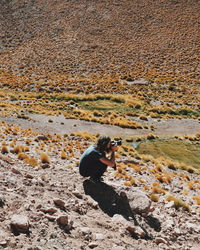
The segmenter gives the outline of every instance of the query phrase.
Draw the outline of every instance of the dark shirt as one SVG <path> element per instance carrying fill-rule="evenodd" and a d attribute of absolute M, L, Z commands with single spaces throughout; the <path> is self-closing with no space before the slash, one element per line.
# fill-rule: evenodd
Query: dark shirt
<path fill-rule="evenodd" d="M 105 169 L 107 166 L 99 160 L 100 158 L 105 157 L 105 152 L 100 152 L 96 147 L 92 145 L 84 152 L 80 159 L 79 168 L 81 175 L 86 175 L 100 171 L 102 170 L 100 169 Z"/>

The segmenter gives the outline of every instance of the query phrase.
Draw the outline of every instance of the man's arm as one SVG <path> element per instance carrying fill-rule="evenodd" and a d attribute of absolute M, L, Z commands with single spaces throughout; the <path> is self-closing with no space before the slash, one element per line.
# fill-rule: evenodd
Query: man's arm
<path fill-rule="evenodd" d="M 115 160 L 115 152 L 117 148 L 117 146 L 113 146 L 112 149 L 112 151 L 110 159 L 109 159 L 105 157 L 100 158 L 100 161 L 106 165 L 112 167 L 114 167 L 116 165 Z"/>

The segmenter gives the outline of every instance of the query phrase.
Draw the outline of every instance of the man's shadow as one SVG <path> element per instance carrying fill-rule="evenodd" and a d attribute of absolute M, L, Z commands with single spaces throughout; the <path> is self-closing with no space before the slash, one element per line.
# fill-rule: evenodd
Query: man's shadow
<path fill-rule="evenodd" d="M 103 182 L 95 183 L 94 183 L 89 180 L 85 180 L 83 183 L 85 194 L 90 196 L 96 201 L 97 201 L 99 206 L 102 211 L 111 217 L 112 217 L 116 214 L 119 214 L 123 216 L 126 220 L 131 221 L 129 220 L 134 221 L 134 225 L 137 226 L 141 227 L 144 232 L 145 232 L 145 237 L 143 237 L 147 239 L 151 239 L 148 235 L 148 233 L 144 227 L 140 225 L 136 218 L 135 214 L 132 210 L 129 203 L 127 196 L 122 192 L 119 194 L 115 191 L 113 187 Z M 145 222 L 156 231 L 160 231 L 161 229 L 161 224 L 158 219 L 155 218 L 151 216 L 147 216 L 149 217 L 146 217 Z M 136 234 L 131 236 L 137 238 Z"/>

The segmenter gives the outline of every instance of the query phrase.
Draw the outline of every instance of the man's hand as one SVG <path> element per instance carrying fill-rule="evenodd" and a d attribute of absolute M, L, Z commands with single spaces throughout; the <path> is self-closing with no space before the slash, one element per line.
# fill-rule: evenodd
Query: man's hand
<path fill-rule="evenodd" d="M 115 144 L 115 145 L 111 147 L 111 149 L 114 153 L 117 149 L 117 144 Z"/>

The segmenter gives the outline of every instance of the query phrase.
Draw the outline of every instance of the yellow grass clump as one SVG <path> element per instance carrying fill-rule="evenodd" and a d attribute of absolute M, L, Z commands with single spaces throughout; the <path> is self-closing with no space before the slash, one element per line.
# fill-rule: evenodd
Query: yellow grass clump
<path fill-rule="evenodd" d="M 165 190 L 156 186 L 155 185 L 152 189 L 152 193 L 160 194 L 164 194 L 167 192 Z"/>
<path fill-rule="evenodd" d="M 158 138 L 158 136 L 156 136 L 151 133 L 149 133 L 149 135 L 148 133 L 146 137 L 148 140 L 152 140 Z"/>
<path fill-rule="evenodd" d="M 18 159 L 20 160 L 24 160 L 30 157 L 26 154 L 24 153 L 19 153 L 17 156 Z"/>
<path fill-rule="evenodd" d="M 33 167 L 36 167 L 38 164 L 37 158 L 36 160 L 34 157 L 31 157 L 24 160 L 27 164 L 28 164 Z"/>
<path fill-rule="evenodd" d="M 67 155 L 66 155 L 64 150 L 62 150 L 61 153 L 61 159 L 67 159 Z"/>
<path fill-rule="evenodd" d="M 42 163 L 46 163 L 50 164 L 50 159 L 48 155 L 46 153 L 42 152 L 40 155 L 40 160 Z"/>
<path fill-rule="evenodd" d="M 128 186 L 132 186 L 131 182 L 127 181 L 123 183 L 125 184 L 123 185 Z"/>
<path fill-rule="evenodd" d="M 195 200 L 197 205 L 200 205 L 200 197 L 199 196 L 195 196 L 191 198 L 193 198 L 193 200 Z"/>
<path fill-rule="evenodd" d="M 190 206 L 181 200 L 171 195 L 168 195 L 166 199 L 166 200 L 170 202 L 170 201 L 174 201 L 175 208 L 178 209 L 181 207 L 182 207 L 187 211 L 189 212 L 190 210 Z"/>
<path fill-rule="evenodd" d="M 9 151 L 7 146 L 6 145 L 2 145 L 1 150 L 2 155 L 3 154 L 7 154 Z"/>
<path fill-rule="evenodd" d="M 20 146 L 18 144 L 17 147 L 16 145 L 12 151 L 14 154 L 17 154 L 21 152 L 22 151 Z"/>
<path fill-rule="evenodd" d="M 159 200 L 159 196 L 153 193 L 150 195 L 150 199 L 155 202 L 158 202 Z"/>

